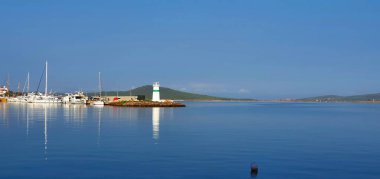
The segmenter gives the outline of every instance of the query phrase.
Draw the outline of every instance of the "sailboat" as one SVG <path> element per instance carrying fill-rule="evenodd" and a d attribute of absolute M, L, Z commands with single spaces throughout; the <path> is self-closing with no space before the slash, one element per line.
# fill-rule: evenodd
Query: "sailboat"
<path fill-rule="evenodd" d="M 27 102 L 27 97 L 28 96 L 24 95 L 24 92 L 26 83 L 28 83 L 29 86 L 29 74 L 28 72 L 27 80 L 25 82 L 23 90 L 21 94 L 23 94 L 23 95 L 18 96 L 16 96 L 20 94 L 20 91 L 16 92 L 18 93 L 14 96 L 10 97 L 7 98 L 8 103 L 9 102 Z M 20 84 L 19 82 L 18 88 L 19 91 L 20 86 Z"/>
<path fill-rule="evenodd" d="M 28 71 L 27 75 L 27 79 L 26 79 L 22 93 L 23 94 L 22 96 L 18 96 L 18 98 L 19 102 L 23 103 L 28 102 L 28 98 L 30 97 L 29 91 L 30 87 L 30 76 Z M 26 93 L 24 93 L 25 91 L 25 86 L 26 88 Z"/>
<path fill-rule="evenodd" d="M 104 105 L 104 102 L 101 97 L 101 89 L 102 91 L 101 86 L 101 75 L 100 77 L 101 73 L 99 71 L 99 80 L 98 78 L 99 82 L 98 84 L 99 90 L 99 98 L 96 98 L 94 102 L 91 104 L 96 105 Z"/>
<path fill-rule="evenodd" d="M 45 94 L 39 93 L 40 92 L 35 93 L 31 93 L 31 95 L 28 99 L 28 102 L 31 103 L 61 103 L 62 101 L 57 97 L 53 95 L 49 94 L 48 93 L 48 64 L 46 60 L 45 67 Z"/>

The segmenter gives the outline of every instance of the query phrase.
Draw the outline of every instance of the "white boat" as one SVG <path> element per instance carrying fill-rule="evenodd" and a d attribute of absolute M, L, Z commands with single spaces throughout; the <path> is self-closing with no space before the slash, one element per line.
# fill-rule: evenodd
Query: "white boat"
<path fill-rule="evenodd" d="M 51 94 L 48 94 L 48 64 L 46 61 L 45 68 L 45 94 L 38 93 L 32 93 L 32 95 L 28 97 L 27 101 L 30 103 L 61 103 L 62 101 L 62 100 L 55 96 Z"/>
<path fill-rule="evenodd" d="M 20 101 L 18 97 L 7 97 L 7 102 L 19 102 Z"/>
<path fill-rule="evenodd" d="M 95 101 L 91 104 L 96 105 L 104 105 L 104 102 L 100 100 L 96 101 Z"/>
<path fill-rule="evenodd" d="M 104 102 L 101 97 L 101 89 L 102 91 L 101 84 L 101 75 L 100 77 L 101 73 L 99 71 L 99 87 L 98 85 L 99 89 L 99 96 L 98 98 L 94 98 L 95 100 L 90 104 L 95 105 L 104 105 Z"/>
<path fill-rule="evenodd" d="M 77 92 L 73 94 L 71 93 L 66 93 L 66 96 L 62 98 L 62 102 L 66 104 L 86 104 L 87 98 L 84 94 L 83 92 Z"/>
<path fill-rule="evenodd" d="M 18 102 L 23 103 L 27 103 L 28 101 L 29 96 L 18 96 L 17 99 L 18 97 Z"/>
<path fill-rule="evenodd" d="M 19 102 L 24 103 L 28 102 L 29 96 L 30 98 L 31 93 L 29 93 L 30 87 L 30 76 L 28 71 L 27 75 L 27 79 L 26 79 L 22 93 L 23 94 L 25 95 L 17 97 L 19 98 Z M 25 86 L 26 88 L 26 93 L 24 93 L 25 91 Z"/>
<path fill-rule="evenodd" d="M 27 79 L 26 79 L 24 87 L 22 93 L 23 95 L 22 96 L 12 97 L 8 97 L 7 100 L 9 102 L 17 102 L 24 103 L 28 102 L 28 98 L 31 97 L 27 95 L 29 95 L 29 72 L 27 75 Z M 25 93 L 24 94 L 25 87 L 27 88 L 27 92 Z"/>
<path fill-rule="evenodd" d="M 32 93 L 32 95 L 31 95 L 27 98 L 27 102 L 30 103 L 59 103 L 63 102 L 57 97 L 52 95 L 45 95 L 41 93 L 36 93 L 38 94 Z"/>
<path fill-rule="evenodd" d="M 8 97 L 7 100 L 9 102 L 13 102 L 24 103 L 28 102 L 28 100 L 29 96 L 18 96 L 16 97 Z"/>

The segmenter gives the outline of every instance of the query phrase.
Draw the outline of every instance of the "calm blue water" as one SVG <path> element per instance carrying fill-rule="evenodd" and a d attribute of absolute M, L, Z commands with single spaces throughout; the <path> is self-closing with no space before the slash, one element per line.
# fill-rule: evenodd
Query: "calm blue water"
<path fill-rule="evenodd" d="M 256 162 L 259 166 L 258 178 L 380 178 L 380 105 L 374 104 L 314 104 L 292 103 L 197 103 L 187 103 L 187 108 L 135 108 L 99 107 L 72 105 L 16 104 L 0 103 L 0 178 L 250 178 L 250 162 Z"/>

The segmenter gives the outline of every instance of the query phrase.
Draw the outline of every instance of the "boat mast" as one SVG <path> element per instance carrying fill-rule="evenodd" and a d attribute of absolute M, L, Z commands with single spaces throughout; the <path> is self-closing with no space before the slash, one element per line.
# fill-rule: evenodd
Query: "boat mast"
<path fill-rule="evenodd" d="M 48 92 L 47 93 L 48 85 L 48 63 L 46 60 L 45 69 L 45 96 L 47 96 Z"/>
<path fill-rule="evenodd" d="M 6 84 L 8 91 L 8 97 L 10 97 L 10 76 L 8 72 L 8 76 Z"/>
<path fill-rule="evenodd" d="M 23 87 L 22 94 L 23 95 L 25 96 L 27 93 L 25 95 L 24 91 L 25 93 L 25 88 L 27 87 L 27 83 L 28 79 L 26 79 Z"/>
<path fill-rule="evenodd" d="M 98 77 L 99 75 L 99 78 L 98 81 L 99 79 L 98 83 L 99 93 L 99 97 L 101 97 L 101 73 L 100 71 Z"/>
<path fill-rule="evenodd" d="M 20 91 L 20 82 L 18 82 L 18 91 L 16 95 L 16 96 L 19 95 Z"/>
<path fill-rule="evenodd" d="M 29 73 L 28 71 L 27 80 L 27 94 L 29 93 L 30 85 L 30 81 L 29 83 L 30 78 Z"/>

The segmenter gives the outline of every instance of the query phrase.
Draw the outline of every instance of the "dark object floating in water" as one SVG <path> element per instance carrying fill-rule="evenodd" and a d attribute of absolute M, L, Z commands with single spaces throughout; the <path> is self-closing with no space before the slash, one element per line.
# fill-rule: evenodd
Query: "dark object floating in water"
<path fill-rule="evenodd" d="M 252 177 L 256 177 L 258 173 L 258 165 L 256 163 L 252 163 L 251 166 L 251 175 Z"/>

